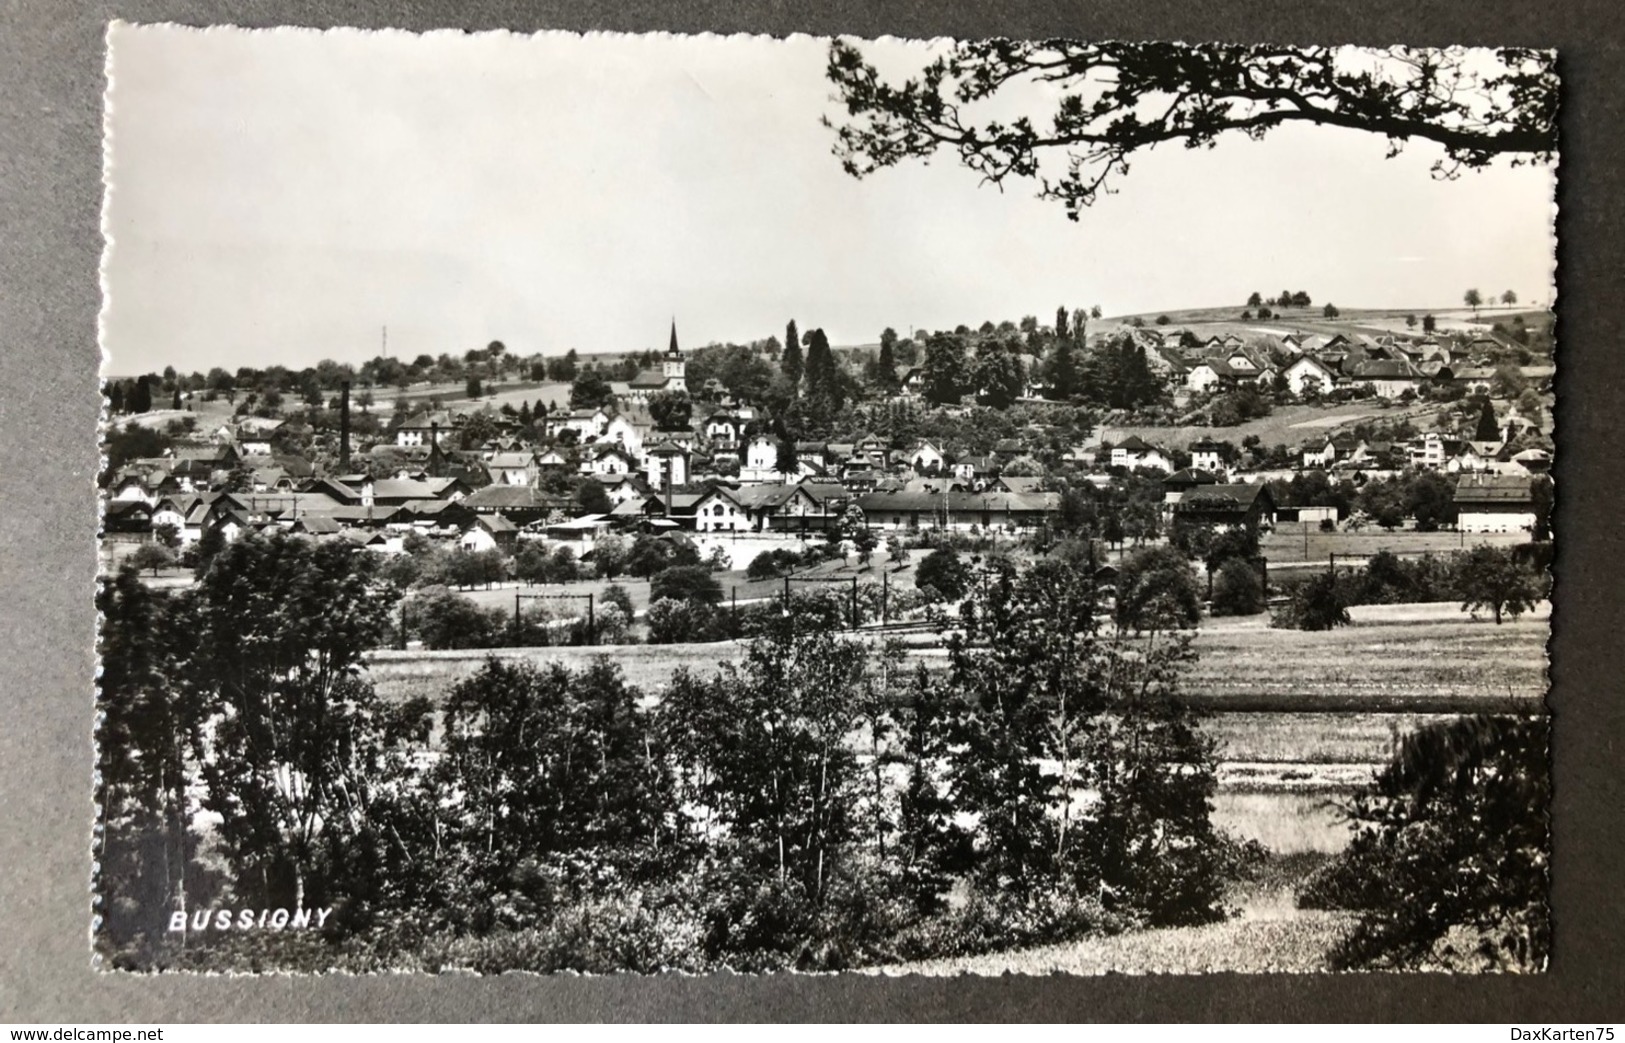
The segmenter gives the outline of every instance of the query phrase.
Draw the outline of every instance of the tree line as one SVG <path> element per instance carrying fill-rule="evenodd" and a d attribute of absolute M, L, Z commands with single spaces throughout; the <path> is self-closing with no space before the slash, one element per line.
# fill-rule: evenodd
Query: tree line
<path fill-rule="evenodd" d="M 940 621 L 950 660 L 942 673 L 906 668 L 899 650 L 845 635 L 819 610 L 760 614 L 739 662 L 708 673 L 678 671 L 662 693 L 639 692 L 605 659 L 578 670 L 493 662 L 449 690 L 438 710 L 426 700 L 385 703 L 368 680 L 362 653 L 387 643 L 397 593 L 365 551 L 283 535 L 245 537 L 222 550 L 192 590 L 152 592 L 128 569 L 103 581 L 100 771 L 101 950 L 125 966 L 275 966 L 306 959 L 377 967 L 422 959 L 546 970 L 832 968 L 1009 946 L 1143 924 L 1203 922 L 1223 916 L 1219 893 L 1244 853 L 1211 826 L 1215 752 L 1178 693 L 1190 639 L 1168 617 L 1137 637 L 1110 624 L 1090 574 L 1058 562 L 985 561 L 970 572 L 961 616 Z M 170 911 L 207 902 L 258 906 L 331 905 L 336 910 L 317 952 L 300 939 L 260 936 L 177 944 L 163 932 Z M 192 792 L 213 826 L 197 828 Z"/>

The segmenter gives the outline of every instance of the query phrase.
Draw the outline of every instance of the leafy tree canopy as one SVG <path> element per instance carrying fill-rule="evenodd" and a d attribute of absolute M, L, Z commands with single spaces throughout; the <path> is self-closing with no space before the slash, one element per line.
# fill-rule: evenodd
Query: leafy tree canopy
<path fill-rule="evenodd" d="M 1258 139 L 1277 127 L 1301 122 L 1343 127 L 1384 135 L 1394 156 L 1412 139 L 1434 142 L 1445 152 L 1432 169 L 1445 178 L 1510 154 L 1515 162 L 1550 161 L 1556 145 L 1558 81 L 1554 51 L 1506 48 L 1488 54 L 1452 49 L 1394 47 L 1379 49 L 1113 41 L 993 39 L 961 42 L 899 85 L 885 80 L 853 41 L 832 41 L 826 70 L 851 121 L 836 127 L 835 155 L 855 178 L 948 148 L 987 182 L 1001 186 L 1011 178 L 1037 180 L 1040 197 L 1062 202 L 1072 220 L 1127 169 L 1132 154 L 1165 142 L 1209 148 L 1227 131 Z M 1036 83 L 1061 94 L 1054 112 L 981 122 L 973 108 L 979 103 L 1020 96 Z M 1061 156 L 1061 169 L 1046 169 L 1045 158 Z"/>

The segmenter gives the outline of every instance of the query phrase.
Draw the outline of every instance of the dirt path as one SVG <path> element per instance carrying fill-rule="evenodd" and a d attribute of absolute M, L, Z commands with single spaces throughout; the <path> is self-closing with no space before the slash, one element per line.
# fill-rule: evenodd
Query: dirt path
<path fill-rule="evenodd" d="M 1350 914 L 1297 909 L 1294 898 L 1297 877 L 1246 886 L 1236 894 L 1240 914 L 1227 921 L 1195 927 L 1157 928 L 1012 952 L 920 962 L 872 969 L 867 973 L 894 975 L 999 975 L 1197 973 L 1213 972 L 1276 973 L 1309 973 L 1326 971 L 1326 954 L 1352 923 Z"/>

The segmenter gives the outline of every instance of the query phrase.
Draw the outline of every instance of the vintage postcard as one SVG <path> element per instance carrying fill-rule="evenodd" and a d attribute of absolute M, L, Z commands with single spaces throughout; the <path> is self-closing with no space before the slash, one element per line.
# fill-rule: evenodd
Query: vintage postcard
<path fill-rule="evenodd" d="M 206 29 L 116 23 L 108 29 L 101 563 L 93 948 L 99 967 L 116 971 L 1119 973 L 1544 970 L 1550 951 L 1546 644 L 1550 624 L 1557 66 L 1551 51 L 1042 40 L 932 40 Z"/>

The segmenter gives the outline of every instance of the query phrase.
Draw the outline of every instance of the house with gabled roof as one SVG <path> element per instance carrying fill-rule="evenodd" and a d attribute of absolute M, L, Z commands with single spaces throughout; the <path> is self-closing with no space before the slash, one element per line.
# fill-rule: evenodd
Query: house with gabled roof
<path fill-rule="evenodd" d="M 1175 520 L 1184 524 L 1212 526 L 1220 531 L 1244 527 L 1255 530 L 1273 526 L 1275 519 L 1275 503 L 1267 482 L 1252 483 L 1225 483 L 1203 484 L 1183 494 L 1173 508 Z"/>
<path fill-rule="evenodd" d="M 1175 471 L 1163 479 L 1164 503 L 1169 506 L 1178 503 L 1188 494 L 1203 486 L 1215 485 L 1219 483 L 1218 478 L 1208 470 L 1192 467 Z"/>
<path fill-rule="evenodd" d="M 500 513 L 478 515 L 464 530 L 458 544 L 466 550 L 480 552 L 496 549 L 511 551 L 516 544 L 519 527 Z"/>
<path fill-rule="evenodd" d="M 1226 446 L 1211 438 L 1205 436 L 1190 444 L 1191 467 L 1208 472 L 1216 472 L 1222 470 L 1228 462 L 1224 458 L 1226 454 Z"/>
<path fill-rule="evenodd" d="M 1370 359 L 1363 361 L 1344 361 L 1343 376 L 1349 381 L 1358 385 L 1369 385 L 1378 396 L 1385 398 L 1397 398 L 1408 392 L 1416 393 L 1426 378 L 1409 361 L 1388 359 Z"/>
<path fill-rule="evenodd" d="M 1283 371 L 1288 385 L 1294 394 L 1302 395 L 1311 390 L 1320 393 L 1329 392 L 1337 385 L 1338 373 L 1319 357 L 1307 353 L 1296 357 Z"/>
<path fill-rule="evenodd" d="M 1137 436 L 1132 435 L 1111 446 L 1109 458 L 1110 466 L 1128 468 L 1145 467 L 1172 473 L 1174 469 L 1172 458 L 1166 451 L 1150 444 Z"/>
<path fill-rule="evenodd" d="M 749 440 L 744 449 L 739 475 L 741 482 L 759 482 L 782 483 L 786 478 L 778 469 L 778 444 L 775 439 L 764 433 L 756 435 Z"/>
<path fill-rule="evenodd" d="M 1465 533 L 1499 533 L 1532 532 L 1536 521 L 1532 480 L 1528 475 L 1464 474 L 1458 480 L 1454 498 L 1460 530 Z"/>
<path fill-rule="evenodd" d="M 613 474 L 625 475 L 637 471 L 637 462 L 633 455 L 618 444 L 604 443 L 593 446 L 583 457 L 579 469 L 582 474 L 608 475 Z"/>
<path fill-rule="evenodd" d="M 501 451 L 490 453 L 485 462 L 485 466 L 492 483 L 510 485 L 528 485 L 534 483 L 539 475 L 539 470 L 531 453 L 522 451 Z"/>
<path fill-rule="evenodd" d="M 921 440 L 912 449 L 909 456 L 909 464 L 918 473 L 939 473 L 947 463 L 945 455 L 936 445 L 927 440 Z"/>

